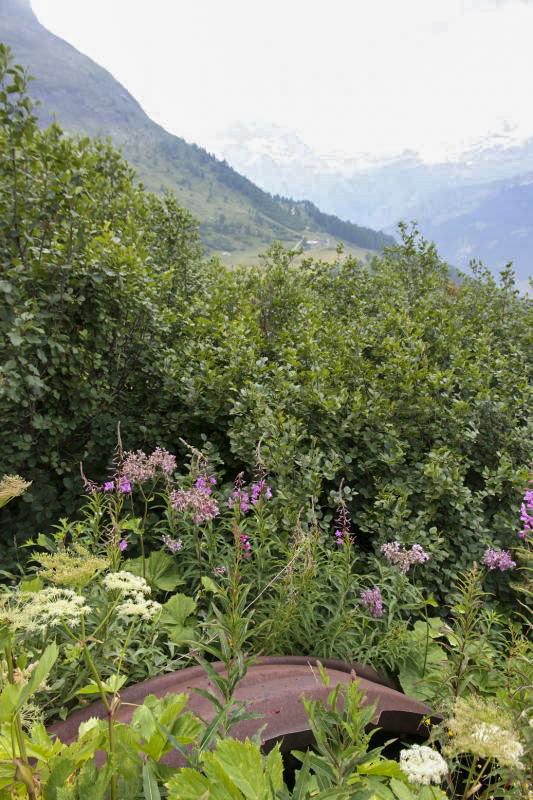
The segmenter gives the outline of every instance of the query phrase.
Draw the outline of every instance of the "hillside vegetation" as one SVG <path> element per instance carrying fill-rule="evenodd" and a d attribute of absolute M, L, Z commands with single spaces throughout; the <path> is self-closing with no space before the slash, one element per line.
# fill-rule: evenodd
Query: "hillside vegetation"
<path fill-rule="evenodd" d="M 197 224 L 172 195 L 157 196 L 137 184 L 134 172 L 110 144 L 37 127 L 22 68 L 10 66 L 7 48 L 0 44 L 0 521 L 0 542 L 0 800 L 131 800 L 137 798 L 240 800 L 524 800 L 533 772 L 531 597 L 533 486 L 528 470 L 532 449 L 533 303 L 517 293 L 509 268 L 498 283 L 482 269 L 456 286 L 434 247 L 403 225 L 401 242 L 365 264 L 349 256 L 331 265 L 274 243 L 259 265 L 228 270 L 215 258 L 204 262 Z M 252 658 L 258 654 L 307 657 L 316 670 L 303 704 L 316 745 L 303 754 L 278 741 L 267 756 L 260 750 L 261 733 L 286 697 L 300 703 L 300 683 L 286 681 L 263 714 L 253 715 L 237 699 Z M 380 713 L 358 686 L 354 661 L 381 670 L 376 679 L 428 704 L 401 715 Z M 200 715 L 186 693 L 161 692 L 140 682 L 196 664 L 207 674 Z M 48 728 L 97 697 L 101 704 L 77 730 L 68 745 Z M 345 678 L 327 693 L 328 677 L 316 659 L 343 659 Z M 405 719 L 428 746 L 416 746 L 396 724 Z M 234 740 L 242 720 L 256 725 L 254 740 Z M 318 674 L 324 682 L 323 700 L 317 699 Z"/>
<path fill-rule="evenodd" d="M 2 445 L 0 472 L 24 473 L 34 483 L 12 522 L 21 533 L 51 524 L 62 510 L 74 511 L 80 489 L 79 461 L 93 472 L 104 472 L 119 421 L 132 448 L 157 443 L 175 450 L 179 437 L 209 450 L 233 471 L 252 470 L 259 438 L 265 466 L 279 495 L 286 498 L 280 528 L 290 527 L 311 495 L 319 518 L 329 519 L 332 490 L 342 481 L 363 550 L 373 550 L 387 537 L 402 535 L 423 542 L 444 541 L 434 566 L 446 574 L 453 551 L 454 566 L 477 553 L 491 530 L 502 540 L 513 527 L 517 494 L 531 450 L 532 303 L 517 296 L 509 273 L 499 288 L 487 274 L 455 286 L 434 249 L 405 228 L 403 246 L 390 248 L 368 268 L 350 257 L 333 266 L 308 258 L 293 266 L 293 254 L 277 244 L 268 251 L 260 268 L 241 268 L 228 273 L 218 261 L 201 262 L 197 225 L 171 196 L 161 199 L 135 185 L 134 173 L 108 144 L 64 137 L 57 126 L 39 131 L 27 96 L 23 71 L 18 68 L 4 74 L 12 89 L 1 96 L 0 256 L 5 267 L 2 277 Z"/>

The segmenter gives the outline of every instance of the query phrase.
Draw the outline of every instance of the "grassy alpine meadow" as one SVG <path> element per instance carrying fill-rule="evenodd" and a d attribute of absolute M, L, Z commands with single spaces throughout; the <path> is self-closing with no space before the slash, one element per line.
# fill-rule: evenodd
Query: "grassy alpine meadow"
<path fill-rule="evenodd" d="M 203 258 L 196 222 L 172 197 L 147 193 L 111 144 L 64 136 L 58 126 L 39 131 L 27 94 L 25 73 L 0 49 L 0 514 L 0 798 L 227 800 L 479 800 L 531 798 L 533 729 L 532 562 L 533 514 L 532 427 L 533 303 L 515 290 L 511 266 L 497 283 L 481 265 L 459 280 L 414 227 L 400 226 L 402 241 L 367 262 L 340 253 L 333 263 L 274 243 L 257 264 L 227 269 L 219 260 Z M 303 698 L 316 745 L 292 756 L 297 768 L 288 779 L 279 747 L 264 755 L 257 740 L 239 741 L 231 734 L 248 713 L 234 694 L 255 655 L 310 655 L 368 664 L 436 712 L 420 729 L 422 744 L 399 743 L 397 760 L 371 739 L 375 708 L 365 706 L 357 681 L 332 690 L 326 703 Z M 199 663 L 215 683 L 207 697 L 217 711 L 211 724 L 191 713 L 186 695 L 149 696 L 135 708 L 130 724 L 119 721 L 122 688 Z M 84 721 L 73 744 L 61 744 L 48 727 L 96 698 L 102 701 L 107 717 Z M 187 766 L 171 769 L 163 759 L 177 749 Z M 222 661 L 226 671 L 214 673 L 212 661 Z"/>

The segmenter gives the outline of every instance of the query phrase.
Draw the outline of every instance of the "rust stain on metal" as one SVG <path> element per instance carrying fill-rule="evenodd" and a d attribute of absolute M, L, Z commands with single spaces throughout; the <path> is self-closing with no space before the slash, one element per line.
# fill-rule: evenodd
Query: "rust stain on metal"
<path fill-rule="evenodd" d="M 244 702 L 250 712 L 260 714 L 261 718 L 241 722 L 232 729 L 231 735 L 241 740 L 254 734 L 265 725 L 261 738 L 265 750 L 271 749 L 276 741 L 282 741 L 282 751 L 309 745 L 313 739 L 301 697 L 326 701 L 328 693 L 339 683 L 350 684 L 355 673 L 366 704 L 376 703 L 376 725 L 390 733 L 420 734 L 421 721 L 432 712 L 427 706 L 397 691 L 388 680 L 369 667 L 335 660 L 285 656 L 259 658 L 249 668 L 236 690 L 235 699 Z M 120 693 L 121 703 L 116 718 L 120 722 L 130 722 L 135 707 L 150 693 L 160 697 L 170 693 L 187 693 L 189 697 L 188 709 L 208 722 L 215 716 L 215 708 L 206 698 L 194 692 L 194 688 L 216 690 L 201 667 L 193 667 L 153 678 L 125 689 Z M 80 723 L 92 717 L 104 718 L 107 714 L 101 703 L 97 702 L 75 712 L 65 721 L 56 724 L 49 729 L 65 743 L 70 743 L 77 738 Z M 184 765 L 178 751 L 173 751 L 164 759 L 165 763 L 177 766 Z M 323 686 L 317 667 L 320 660 L 330 679 L 329 689 Z M 217 671 L 223 671 L 223 664 L 212 664 Z"/>

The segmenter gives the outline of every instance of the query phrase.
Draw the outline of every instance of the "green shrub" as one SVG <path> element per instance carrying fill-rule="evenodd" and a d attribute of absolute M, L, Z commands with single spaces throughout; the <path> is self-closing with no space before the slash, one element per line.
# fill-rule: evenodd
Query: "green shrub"
<path fill-rule="evenodd" d="M 155 432 L 149 429 L 156 419 L 164 419 L 169 409 L 159 410 L 161 398 L 157 390 L 163 379 L 167 351 L 179 342 L 185 305 L 196 286 L 199 240 L 194 220 L 169 197 L 159 199 L 135 185 L 134 174 L 110 144 L 65 138 L 56 125 L 44 132 L 38 130 L 26 92 L 26 77 L 20 67 L 10 68 L 7 49 L 0 49 L 0 303 L 0 418 L 1 434 L 0 473 L 21 473 L 34 482 L 31 489 L 7 519 L 13 530 L 30 535 L 36 526 L 47 527 L 62 514 L 73 512 L 81 486 L 75 468 L 81 459 L 102 469 L 112 448 L 118 418 L 135 443 L 147 435 L 164 441 L 164 422 Z"/>

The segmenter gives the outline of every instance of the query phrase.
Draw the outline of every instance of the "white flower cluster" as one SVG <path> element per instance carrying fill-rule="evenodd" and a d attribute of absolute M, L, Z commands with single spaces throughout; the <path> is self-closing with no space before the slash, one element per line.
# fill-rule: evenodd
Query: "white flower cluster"
<path fill-rule="evenodd" d="M 123 617 L 132 617 L 137 616 L 148 621 L 155 616 L 161 609 L 161 605 L 155 601 L 149 600 L 144 596 L 150 594 L 150 588 L 143 578 L 124 571 L 114 573 L 110 573 L 104 578 L 103 583 L 105 587 L 108 591 L 119 591 L 124 597 L 124 601 L 118 605 L 116 609 L 118 616 Z"/>
<path fill-rule="evenodd" d="M 157 614 L 161 609 L 161 605 L 155 601 L 148 600 L 141 594 L 136 594 L 116 607 L 117 612 L 120 617 L 127 617 L 138 616 L 148 621 Z"/>
<path fill-rule="evenodd" d="M 400 751 L 400 767 L 406 775 L 410 783 L 421 785 L 428 785 L 432 783 L 439 784 L 448 772 L 448 767 L 446 762 L 439 753 L 427 746 L 413 745 L 411 748 Z"/>
<path fill-rule="evenodd" d="M 85 598 L 69 589 L 50 587 L 34 593 L 24 598 L 27 602 L 21 607 L 19 616 L 15 623 L 15 627 L 22 628 L 30 632 L 43 632 L 51 627 L 55 627 L 63 623 L 73 627 L 78 625 L 83 614 L 90 613 L 91 609 L 86 603 Z"/>
<path fill-rule="evenodd" d="M 104 587 L 109 591 L 118 591 L 123 594 L 127 595 L 134 594 L 149 594 L 151 590 L 144 578 L 132 574 L 126 571 L 121 571 L 107 574 L 103 580 Z"/>
<path fill-rule="evenodd" d="M 472 729 L 472 738 L 478 745 L 479 755 L 488 757 L 493 755 L 502 764 L 520 766 L 520 757 L 524 754 L 523 746 L 514 737 L 511 732 L 503 728 L 496 724 L 490 724 L 485 722 L 481 722 Z"/>

